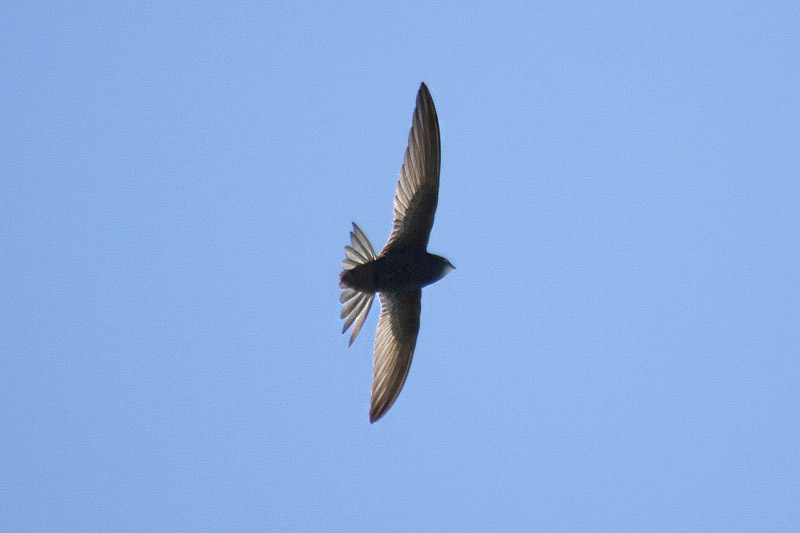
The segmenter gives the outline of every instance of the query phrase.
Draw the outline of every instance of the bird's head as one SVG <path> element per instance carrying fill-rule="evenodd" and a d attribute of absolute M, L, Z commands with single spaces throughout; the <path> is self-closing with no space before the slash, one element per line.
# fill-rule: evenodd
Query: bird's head
<path fill-rule="evenodd" d="M 455 268 L 450 262 L 450 261 L 443 257 L 437 255 L 431 254 L 435 258 L 436 264 L 438 268 L 437 276 L 437 280 L 442 278 Z"/>

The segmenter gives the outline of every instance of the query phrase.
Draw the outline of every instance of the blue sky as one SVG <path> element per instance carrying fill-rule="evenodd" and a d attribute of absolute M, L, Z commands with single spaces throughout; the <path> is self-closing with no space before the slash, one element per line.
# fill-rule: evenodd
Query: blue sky
<path fill-rule="evenodd" d="M 0 133 L 0 275 L 0 405 L 0 515 L 8 530 L 454 530 L 796 530 L 800 521 L 800 248 L 800 103 L 800 10 L 796 2 L 672 2 L 650 7 L 638 2 L 384 5 L 367 3 L 85 4 L 25 3 L 0 7 Z M 450 259 L 458 269 L 423 292 L 421 331 L 409 379 L 394 408 L 374 426 L 367 422 L 375 307 L 352 348 L 340 331 L 337 279 L 351 221 L 357 221 L 378 249 L 390 233 L 392 199 L 420 80 L 428 84 L 438 109 L 443 143 L 440 201 L 429 249 Z"/>

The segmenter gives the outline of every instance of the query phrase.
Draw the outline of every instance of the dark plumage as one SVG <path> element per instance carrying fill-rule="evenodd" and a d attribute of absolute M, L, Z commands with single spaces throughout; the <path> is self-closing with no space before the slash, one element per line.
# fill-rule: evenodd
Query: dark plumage
<path fill-rule="evenodd" d="M 342 310 L 341 317 L 345 319 L 343 333 L 353 324 L 350 345 L 354 341 L 367 316 L 376 292 L 380 293 L 381 311 L 375 339 L 373 378 L 369 421 L 374 422 L 386 413 L 400 393 L 409 370 L 419 329 L 421 288 L 439 280 L 454 268 L 446 258 L 427 253 L 427 245 L 438 201 L 440 158 L 440 145 L 438 121 L 432 98 L 423 82 L 418 92 L 409 139 L 395 194 L 393 228 L 388 241 L 378 256 L 363 232 L 354 222 L 350 246 L 345 247 L 346 257 L 342 264 L 344 269 L 340 276 Z"/>

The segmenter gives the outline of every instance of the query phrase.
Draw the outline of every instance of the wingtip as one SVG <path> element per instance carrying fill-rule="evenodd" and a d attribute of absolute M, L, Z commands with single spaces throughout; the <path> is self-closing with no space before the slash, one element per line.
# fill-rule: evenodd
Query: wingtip
<path fill-rule="evenodd" d="M 424 81 L 420 83 L 420 86 L 418 92 L 421 93 L 425 94 L 430 95 L 430 92 L 425 82 Z"/>

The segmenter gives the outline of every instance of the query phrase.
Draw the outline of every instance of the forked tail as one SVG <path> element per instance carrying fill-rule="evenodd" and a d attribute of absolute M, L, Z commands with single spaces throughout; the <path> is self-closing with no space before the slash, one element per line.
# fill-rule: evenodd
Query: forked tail
<path fill-rule="evenodd" d="M 344 270 L 340 276 L 339 286 L 343 289 L 339 300 L 343 305 L 340 317 L 345 319 L 342 334 L 353 324 L 353 328 L 349 343 L 351 345 L 362 327 L 371 307 L 375 293 L 359 291 L 348 286 L 342 277 L 346 272 L 376 259 L 377 257 L 373 248 L 363 231 L 353 222 L 353 229 L 350 233 L 351 242 L 352 246 L 345 246 L 346 258 L 341 262 Z"/>

